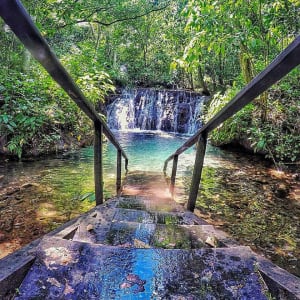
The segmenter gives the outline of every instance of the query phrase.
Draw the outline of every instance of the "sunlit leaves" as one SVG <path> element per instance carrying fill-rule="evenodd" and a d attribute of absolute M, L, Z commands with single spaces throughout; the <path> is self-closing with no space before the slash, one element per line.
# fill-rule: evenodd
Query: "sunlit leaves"
<path fill-rule="evenodd" d="M 94 72 L 90 71 L 89 73 L 79 77 L 78 81 L 77 82 L 84 92 L 86 96 L 89 100 L 95 104 L 100 101 L 103 102 L 106 95 L 110 92 L 114 92 L 115 88 L 108 74 L 102 71 Z"/>
<path fill-rule="evenodd" d="M 243 0 L 231 1 L 215 1 L 211 0 L 207 1 L 190 0 L 184 14 L 187 18 L 186 30 L 192 33 L 190 43 L 186 45 L 184 60 L 196 63 L 198 59 L 196 53 L 200 55 L 209 53 L 209 61 L 218 60 L 220 54 L 222 57 L 234 55 L 232 59 L 227 61 L 231 64 L 235 55 L 236 59 L 240 51 L 248 52 L 251 56 L 251 61 L 262 60 L 267 64 L 282 48 L 281 41 L 290 34 L 295 34 L 295 29 L 299 28 L 299 22 L 296 17 L 296 12 L 300 10 L 300 4 L 294 1 L 275 1 L 261 0 L 247 1 Z M 289 17 L 294 14 L 294 18 Z"/>
<path fill-rule="evenodd" d="M 62 27 L 81 23 L 82 22 L 95 22 L 105 26 L 131 19 L 135 19 L 143 15 L 146 15 L 154 11 L 160 10 L 168 5 L 170 1 L 164 0 L 158 2 L 154 1 L 139 0 L 131 1 L 122 1 L 108 0 L 102 1 L 88 0 L 86 1 L 48 1 L 48 6 L 53 8 L 57 12 L 56 19 L 58 25 L 57 27 L 63 26 Z"/>

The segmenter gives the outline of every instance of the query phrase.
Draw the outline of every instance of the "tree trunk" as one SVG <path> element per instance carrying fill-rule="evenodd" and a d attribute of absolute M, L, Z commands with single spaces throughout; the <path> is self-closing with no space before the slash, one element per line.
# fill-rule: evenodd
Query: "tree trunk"
<path fill-rule="evenodd" d="M 253 65 L 250 57 L 245 46 L 241 44 L 240 63 L 240 65 L 243 77 L 247 85 L 254 77 L 254 74 Z M 268 105 L 267 96 L 267 92 L 263 92 L 258 98 L 255 102 L 260 112 L 261 121 L 265 123 L 267 116 Z"/>
<path fill-rule="evenodd" d="M 201 89 L 202 87 L 203 94 L 208 95 L 209 97 L 210 93 L 207 86 L 206 82 L 205 82 L 203 73 L 200 63 L 200 56 L 199 58 L 198 74 L 198 78 Z"/>
<path fill-rule="evenodd" d="M 251 61 L 249 55 L 243 51 L 242 50 L 239 57 L 240 61 L 240 65 L 242 73 L 242 75 L 246 84 L 247 84 L 252 80 L 254 76 L 253 75 L 253 70 Z"/>
<path fill-rule="evenodd" d="M 191 90 L 194 90 L 194 84 L 193 75 L 194 74 L 190 73 L 190 86 Z"/>

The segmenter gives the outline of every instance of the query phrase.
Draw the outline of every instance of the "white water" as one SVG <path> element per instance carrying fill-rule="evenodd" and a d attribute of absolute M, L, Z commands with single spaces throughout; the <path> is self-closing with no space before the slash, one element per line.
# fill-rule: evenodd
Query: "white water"
<path fill-rule="evenodd" d="M 107 114 L 108 124 L 111 129 L 122 130 L 134 129 L 147 130 L 158 130 L 175 133 L 192 134 L 201 127 L 201 114 L 205 101 L 209 98 L 189 91 L 173 91 L 165 90 L 143 89 L 137 90 L 123 90 L 121 95 L 111 104 L 107 108 Z"/>

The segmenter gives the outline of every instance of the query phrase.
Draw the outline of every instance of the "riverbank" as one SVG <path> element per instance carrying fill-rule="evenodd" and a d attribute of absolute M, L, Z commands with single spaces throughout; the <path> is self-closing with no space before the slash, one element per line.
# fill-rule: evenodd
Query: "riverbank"
<path fill-rule="evenodd" d="M 300 174 L 295 172 L 296 169 L 287 169 L 283 171 L 277 169 L 267 161 L 263 160 L 259 157 L 251 155 L 228 152 L 228 159 L 219 162 L 221 167 L 206 165 L 203 171 L 202 184 L 196 206 L 198 215 L 210 223 L 231 234 L 239 243 L 249 246 L 255 251 L 265 256 L 295 275 L 300 276 L 300 178 Z M 185 178 L 186 188 L 190 182 L 191 172 Z"/>
<path fill-rule="evenodd" d="M 9 254 L 19 249 L 34 240 L 42 236 L 46 233 L 54 229 L 73 218 L 93 207 L 93 203 L 86 201 L 75 201 L 75 199 L 64 199 L 64 201 L 52 201 L 56 194 L 54 190 L 41 182 L 41 176 L 37 175 L 30 178 L 21 178 L 17 181 L 14 181 L 1 188 L 0 195 L 0 258 L 4 257 Z"/>

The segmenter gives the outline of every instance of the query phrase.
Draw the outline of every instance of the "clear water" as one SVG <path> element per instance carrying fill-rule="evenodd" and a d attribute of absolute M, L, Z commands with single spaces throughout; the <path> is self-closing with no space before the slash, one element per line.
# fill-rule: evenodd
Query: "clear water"
<path fill-rule="evenodd" d="M 37 181 L 60 194 L 71 197 L 75 195 L 93 191 L 93 147 L 82 148 L 79 152 L 70 153 L 56 157 L 32 162 L 4 162 L 0 163 L 0 175 L 4 175 L 2 182 L 2 187 L 11 182 L 19 183 Z M 115 132 L 116 136 L 129 158 L 129 171 L 140 170 L 157 172 L 162 171 L 165 159 L 177 149 L 187 138 L 187 137 L 173 135 L 160 132 L 142 131 L 132 132 Z M 116 151 L 113 145 L 108 143 L 104 145 L 104 181 L 108 189 L 115 178 L 116 174 Z M 183 157 L 180 167 L 184 168 L 187 162 L 192 163 L 194 150 L 190 149 Z M 124 173 L 124 160 L 122 160 L 123 168 Z"/>
<path fill-rule="evenodd" d="M 187 138 L 183 136 L 154 131 L 129 131 L 125 132 L 116 132 L 117 138 L 119 139 L 120 143 L 127 154 L 129 159 L 129 170 L 138 170 L 158 172 L 163 170 L 164 161 L 179 147 L 184 143 Z M 109 145 L 107 156 L 111 159 L 113 156 L 114 149 Z M 190 154 L 193 153 L 193 149 L 191 149 L 186 153 Z"/>
<path fill-rule="evenodd" d="M 89 192 L 93 192 L 94 188 L 93 165 L 93 147 L 91 146 L 76 152 L 36 161 L 24 162 L 4 162 L 0 163 L 0 175 L 4 175 L 1 184 L 4 186 L 9 183 L 38 182 L 46 186 L 50 190 L 52 190 L 61 197 L 72 197 Z M 183 144 L 188 137 L 156 131 L 141 131 L 116 131 L 115 135 L 129 158 L 129 171 L 140 170 L 158 172 L 162 172 L 165 160 L 179 147 Z M 111 143 L 105 143 L 103 151 L 104 155 L 104 181 L 106 190 L 112 192 L 114 189 L 114 182 L 116 175 L 116 150 Z M 187 167 L 191 167 L 194 163 L 195 149 L 191 148 L 180 156 L 178 167 L 178 176 L 182 175 L 186 171 Z M 207 150 L 206 164 L 219 166 L 222 159 L 225 155 L 222 151 L 216 148 L 209 146 Z M 172 162 L 169 162 L 168 171 L 169 175 Z M 124 160 L 122 160 L 122 170 L 124 174 Z"/>
<path fill-rule="evenodd" d="M 296 275 L 300 277 L 300 237 L 298 228 L 300 228 L 300 206 L 290 196 L 285 199 L 276 198 L 270 187 L 278 185 L 278 180 L 270 175 L 273 171 L 269 168 L 262 165 L 255 157 L 223 151 L 208 145 L 205 158 L 205 166 L 197 206 L 208 221 L 225 228 L 237 239 L 247 245 L 263 250 L 266 256 Z M 25 183 L 38 183 L 39 185 L 31 194 L 19 195 L 30 207 L 34 206 L 35 217 L 39 225 L 48 219 L 51 229 L 79 213 L 85 211 L 94 206 L 92 197 L 82 202 L 82 195 L 94 192 L 93 165 L 93 147 L 88 147 L 76 152 L 32 162 L 0 162 L 0 187 L 4 188 L 8 185 L 19 186 Z M 128 131 L 130 132 L 114 132 L 129 157 L 129 171 L 138 170 L 162 172 L 165 159 L 175 151 L 188 137 L 160 132 Z M 104 147 L 104 178 L 106 197 L 111 196 L 115 190 L 116 164 L 116 149 L 108 142 Z M 177 183 L 188 187 L 195 155 L 195 149 L 191 148 L 179 157 Z M 170 161 L 168 169 L 168 175 L 172 164 Z M 1 212 L 4 217 L 6 207 Z"/>

